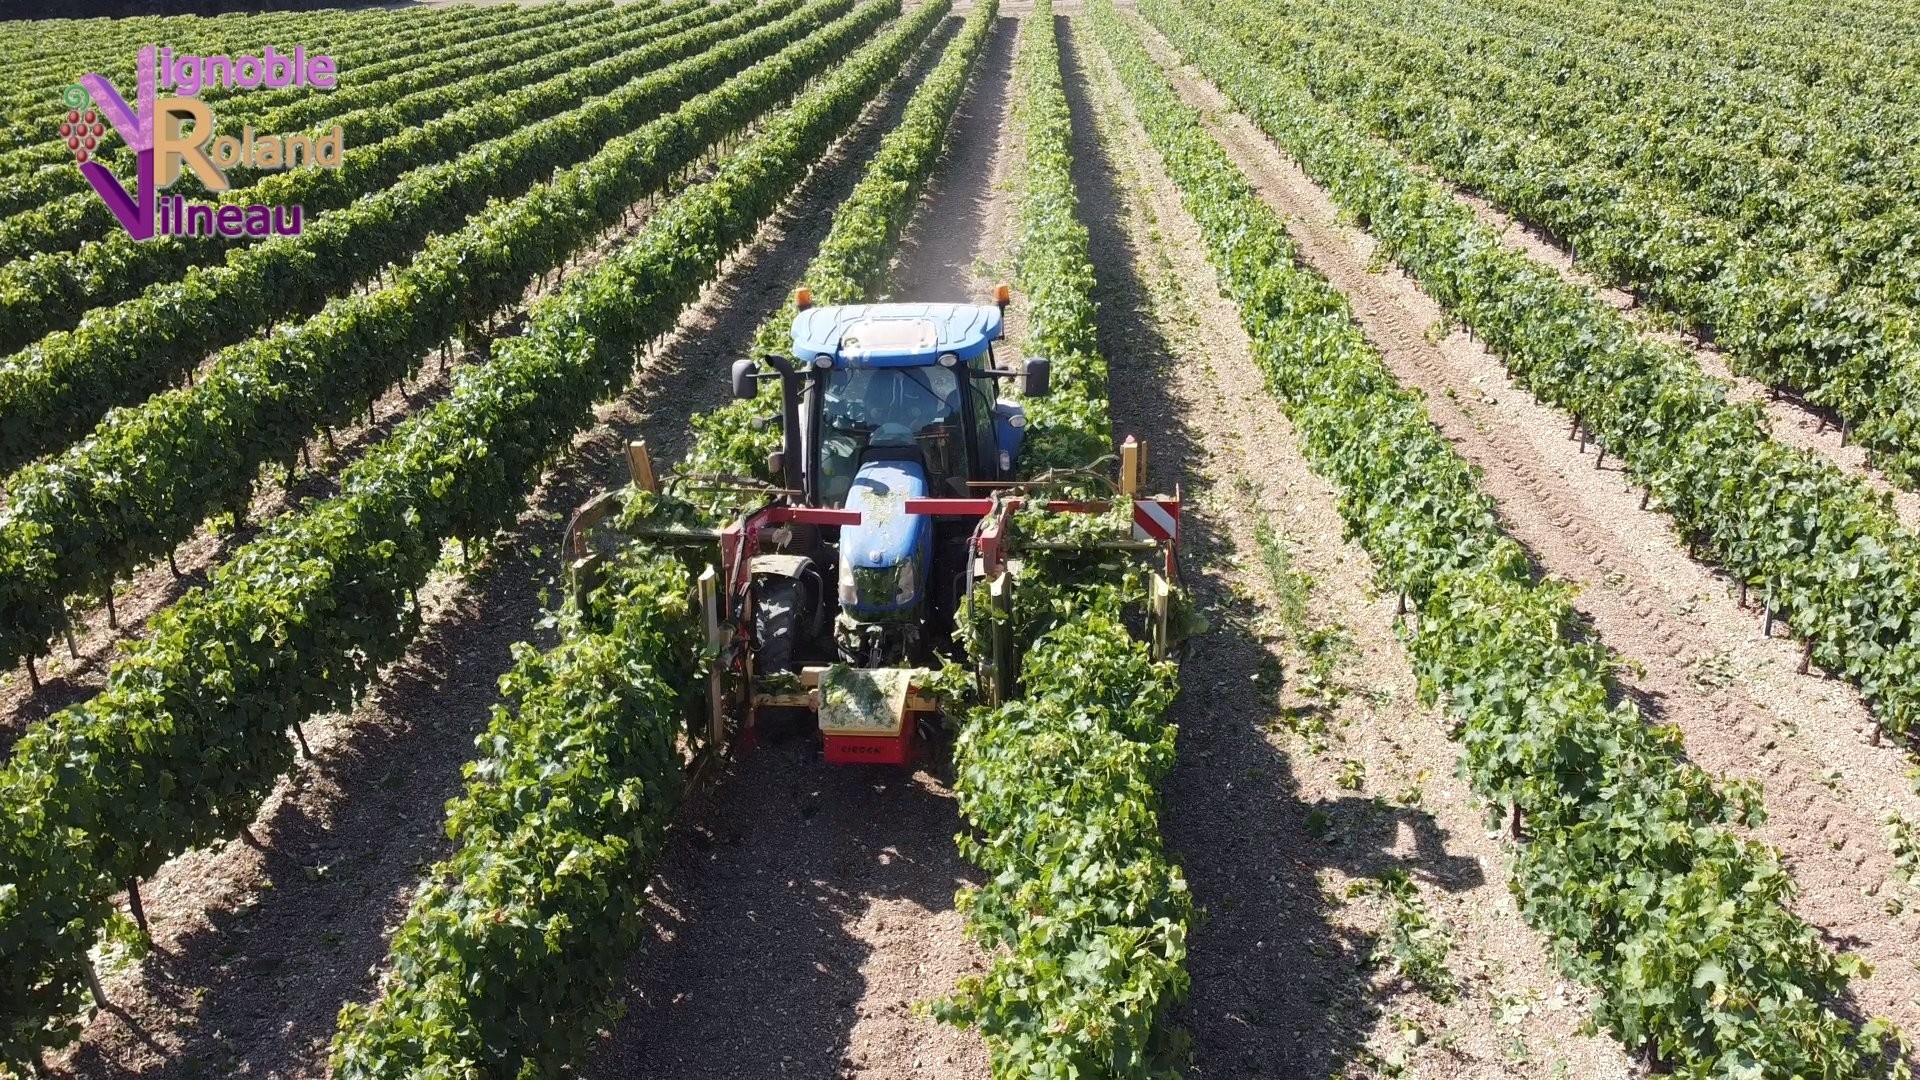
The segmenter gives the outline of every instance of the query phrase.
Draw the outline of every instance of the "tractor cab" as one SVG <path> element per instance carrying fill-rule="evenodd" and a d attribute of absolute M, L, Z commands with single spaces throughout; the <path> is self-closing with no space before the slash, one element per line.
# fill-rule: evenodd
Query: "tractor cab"
<path fill-rule="evenodd" d="M 749 359 L 734 364 L 735 396 L 754 398 L 760 380 L 778 380 L 788 418 L 782 468 L 789 485 L 811 506 L 842 506 L 859 497 L 862 471 L 879 462 L 913 475 L 925 496 L 968 497 L 1012 476 L 1026 422 L 1020 404 L 999 397 L 1000 381 L 1019 377 L 1027 397 L 1046 394 L 1050 372 L 1046 360 L 1031 359 L 1019 370 L 996 368 L 993 346 L 1003 332 L 999 305 L 929 304 L 872 304 L 801 308 L 793 324 L 791 357 L 767 357 L 768 369 Z"/>

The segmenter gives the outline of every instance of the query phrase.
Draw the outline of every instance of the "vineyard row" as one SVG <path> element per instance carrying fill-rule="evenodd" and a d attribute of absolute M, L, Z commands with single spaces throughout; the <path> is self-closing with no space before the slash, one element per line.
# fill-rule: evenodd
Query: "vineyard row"
<path fill-rule="evenodd" d="M 435 868 L 393 939 L 390 970 L 373 1005 L 343 1008 L 332 1054 L 333 1073 L 342 1080 L 437 1073 L 474 1061 L 496 1075 L 551 1075 L 583 1057 L 617 1007 L 613 993 L 628 957 L 645 936 L 645 887 L 684 779 L 682 753 L 675 739 L 705 684 L 696 681 L 704 641 L 689 603 L 691 577 L 679 563 L 635 547 L 611 562 L 591 596 L 562 605 L 560 645 L 542 655 L 525 648 L 506 686 L 512 704 L 496 710 L 465 793 L 448 807 L 454 855 Z M 900 77 L 907 61 L 949 9 L 947 0 L 934 0 L 850 57 L 732 158 L 714 179 L 679 196 L 661 215 L 684 226 L 640 239 L 626 273 L 644 272 L 678 257 L 672 243 L 703 238 L 702 253 L 719 254 L 745 241 L 872 98 Z M 996 5 L 982 3 L 909 109 L 941 91 L 939 71 L 967 73 Z M 925 137 L 904 127 L 891 134 L 885 146 Z"/>
<path fill-rule="evenodd" d="M 211 583 L 157 616 L 148 637 L 120 658 L 102 694 L 31 729 L 0 773 L 0 805 L 15 826 L 0 837 L 0 878 L 18 886 L 0 897 L 0 1060 L 11 1062 L 72 1037 L 70 1016 L 86 986 L 87 951 L 116 917 L 110 897 L 124 883 L 150 874 L 175 854 L 243 830 L 293 760 L 288 728 L 318 712 L 344 708 L 412 638 L 420 622 L 415 597 L 449 539 L 482 540 L 514 518 L 541 471 L 593 417 L 592 405 L 628 383 L 638 351 L 667 332 L 732 251 L 744 243 L 901 57 L 850 63 L 848 50 L 900 12 L 897 0 L 870 0 L 783 53 L 786 78 L 758 81 L 755 113 L 777 109 L 806 77 L 831 65 L 836 75 L 778 113 L 762 135 L 729 157 L 716 178 L 679 194 L 652 217 L 635 242 L 533 308 L 525 335 L 500 342 L 490 363 L 463 371 L 451 397 L 405 423 L 343 476 L 341 494 L 274 525 L 215 572 Z M 631 168 L 631 158 L 596 158 L 615 177 Z M 923 35 L 933 20 L 922 7 L 909 22 Z"/>
<path fill-rule="evenodd" d="M 1192 0 L 1177 6 L 1151 5 L 1157 23 L 1257 124 L 1287 150 L 1415 276 L 1440 305 L 1490 346 L 1521 385 L 1541 400 L 1569 412 L 1607 454 L 1614 454 L 1677 526 L 1692 552 L 1720 563 L 1804 640 L 1807 659 L 1859 686 L 1885 732 L 1905 734 L 1920 714 L 1920 540 L 1899 526 L 1884 498 L 1821 457 L 1771 440 L 1757 406 L 1728 404 L 1723 386 L 1706 377 L 1689 354 L 1641 336 L 1631 320 L 1504 243 L 1447 189 L 1414 171 L 1391 149 L 1365 136 L 1348 117 L 1320 105 L 1285 71 L 1258 61 L 1227 59 L 1234 42 L 1247 49 L 1275 30 L 1264 16 L 1238 0 Z"/>
<path fill-rule="evenodd" d="M 509 198 L 693 89 L 710 88 L 738 67 L 703 65 L 702 51 L 792 11 L 798 0 L 759 5 L 734 0 L 714 8 L 691 0 L 674 6 L 694 9 L 609 39 L 629 50 L 512 93 L 478 102 L 400 136 L 347 154 L 348 169 L 285 173 L 286 182 L 261 185 L 275 202 L 303 201 L 309 214 L 324 209 L 297 237 L 232 249 L 221 262 L 213 258 L 226 243 L 178 238 L 137 243 L 123 234 L 86 250 L 71 269 L 92 293 L 179 274 L 124 302 L 94 306 L 94 298 L 74 301 L 85 313 L 73 332 L 57 332 L 0 363 L 0 468 L 16 468 L 46 452 L 68 446 L 116 405 L 134 404 L 192 372 L 209 354 L 287 319 L 311 314 L 349 287 L 413 256 L 429 235 L 455 228 L 494 198 Z M 43 308 L 59 304 L 56 289 L 32 294 Z M 115 269 L 87 269 L 95 261 Z"/>
<path fill-rule="evenodd" d="M 136 407 L 114 412 L 90 436 L 49 461 L 17 471 L 6 483 L 10 501 L 0 513 L 0 593 L 9 599 L 0 622 L 0 646 L 16 655 L 37 655 L 63 623 L 63 597 L 107 589 L 116 578 L 169 552 L 214 512 L 244 510 L 263 464 L 292 465 L 309 433 L 357 414 L 448 337 L 517 302 L 528 285 L 623 216 L 634 203 L 662 191 L 707 148 L 737 131 L 813 72 L 814 49 L 796 45 L 853 0 L 817 0 L 814 4 L 654 75 L 575 114 L 524 130 L 472 164 L 529 180 L 582 153 L 597 153 L 512 201 L 484 204 L 464 228 L 437 236 L 382 289 L 332 300 L 316 317 L 284 332 L 229 347 L 193 386 L 157 394 Z M 411 187 L 403 205 L 468 204 L 455 190 Z M 603 143 L 683 94 L 711 87 L 676 111 Z M 728 80 L 750 61 L 783 46 L 788 50 Z"/>
<path fill-rule="evenodd" d="M 1400 386 L 1358 329 L 1344 295 L 1298 262 L 1281 220 L 1257 195 L 1147 52 L 1134 26 L 1106 0 L 1092 0 L 1092 22 L 1201 231 L 1224 288 L 1238 308 L 1271 391 L 1298 431 L 1307 462 L 1338 485 L 1340 512 L 1387 586 L 1409 597 L 1416 609 L 1406 634 L 1424 697 L 1450 712 L 1472 784 L 1484 799 L 1513 813 L 1515 888 L 1527 919 L 1549 937 L 1564 973 L 1601 991 L 1595 1017 L 1602 1026 L 1664 1071 L 1703 1076 L 1720 1069 L 1764 1075 L 1880 1076 L 1886 1073 L 1884 1024 L 1855 1026 L 1832 1006 L 1861 965 L 1827 951 L 1815 930 L 1789 910 L 1794 888 L 1775 851 L 1739 835 L 1761 813 L 1756 792 L 1741 784 L 1718 789 L 1709 775 L 1682 760 L 1677 733 L 1650 725 L 1632 704 L 1613 705 L 1605 649 L 1580 639 L 1567 588 L 1533 580 L 1524 551 L 1501 531 L 1493 502 L 1477 488 L 1473 470 L 1435 429 L 1418 397 Z M 1254 71 L 1239 47 L 1173 0 L 1146 0 L 1141 10 L 1210 72 Z"/>
<path fill-rule="evenodd" d="M 483 50 L 466 41 L 435 46 L 424 44 L 415 52 L 414 78 L 401 82 L 363 82 L 308 97 L 258 118 L 234 114 L 235 106 L 222 108 L 220 127 L 250 124 L 263 131 L 325 134 L 337 125 L 348 133 L 349 154 L 476 99 L 476 92 L 503 92 L 524 84 L 532 72 L 547 75 L 564 71 L 566 67 L 540 63 L 580 36 L 613 35 L 705 6 L 684 1 L 678 4 L 637 3 L 614 9 L 593 10 L 565 5 L 575 17 L 501 32 L 486 37 Z M 88 186 L 0 219 L 0 260 L 11 261 L 70 252 L 88 241 L 107 237 L 119 224 Z M 258 202 L 249 189 L 262 178 L 287 174 L 235 166 L 224 171 L 232 187 L 218 197 L 221 202 Z M 0 349 L 35 335 L 34 327 L 10 314 L 0 326 Z M 201 196 L 207 194 L 190 172 L 177 179 L 172 193 Z M 567 52 L 587 50 L 571 62 L 580 64 L 610 53 L 591 51 L 597 40 L 563 48 Z M 94 156 L 119 169 L 126 165 L 124 153 L 117 162 L 111 152 Z"/>

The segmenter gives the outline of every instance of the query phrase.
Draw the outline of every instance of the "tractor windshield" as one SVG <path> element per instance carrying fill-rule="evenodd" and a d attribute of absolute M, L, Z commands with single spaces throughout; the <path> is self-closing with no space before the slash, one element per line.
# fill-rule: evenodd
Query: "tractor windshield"
<path fill-rule="evenodd" d="M 965 436 L 959 380 L 952 368 L 928 366 L 900 368 L 836 368 L 828 374 L 823 402 L 819 495 L 824 506 L 842 506 L 862 462 L 874 458 L 919 460 L 927 469 L 930 494 L 965 494 L 967 477 Z"/>

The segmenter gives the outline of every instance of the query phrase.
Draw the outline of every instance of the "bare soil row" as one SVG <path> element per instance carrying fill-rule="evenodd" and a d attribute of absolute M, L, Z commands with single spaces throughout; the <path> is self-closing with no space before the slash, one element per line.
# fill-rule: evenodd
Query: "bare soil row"
<path fill-rule="evenodd" d="M 1090 36 L 1074 35 L 1076 163 L 1102 287 L 1103 349 L 1111 360 L 1116 431 L 1149 436 L 1155 487 L 1182 485 L 1185 578 L 1210 626 L 1182 667 L 1179 760 L 1165 788 L 1164 831 L 1208 916 L 1191 940 L 1192 997 L 1179 1016 L 1194 1039 L 1194 1076 L 1631 1076 L 1627 1058 L 1611 1040 L 1580 1033 L 1584 993 L 1558 979 L 1539 938 L 1522 924 L 1509 893 L 1505 854 L 1455 769 L 1442 718 L 1416 701 L 1410 663 L 1393 630 L 1394 602 L 1371 587 L 1371 563 L 1359 546 L 1345 542 L 1332 488 L 1305 464 L 1293 430 L 1266 391 L 1232 303 L 1222 298 L 1195 225 Z M 1406 873 L 1450 943 L 1451 993 L 1422 989 L 1372 957 L 1389 942 L 1387 905 L 1354 890 L 1391 873 Z"/>

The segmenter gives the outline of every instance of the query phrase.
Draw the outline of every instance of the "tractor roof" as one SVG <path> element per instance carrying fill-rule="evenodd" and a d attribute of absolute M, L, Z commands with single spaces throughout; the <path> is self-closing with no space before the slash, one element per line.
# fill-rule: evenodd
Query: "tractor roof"
<path fill-rule="evenodd" d="M 811 363 L 823 352 L 850 366 L 881 367 L 912 367 L 933 365 L 940 354 L 952 352 L 964 363 L 985 353 L 990 343 L 1002 337 L 1002 314 L 996 305 L 937 303 L 886 303 L 813 307 L 798 313 L 792 327 L 792 349 L 796 358 Z"/>

